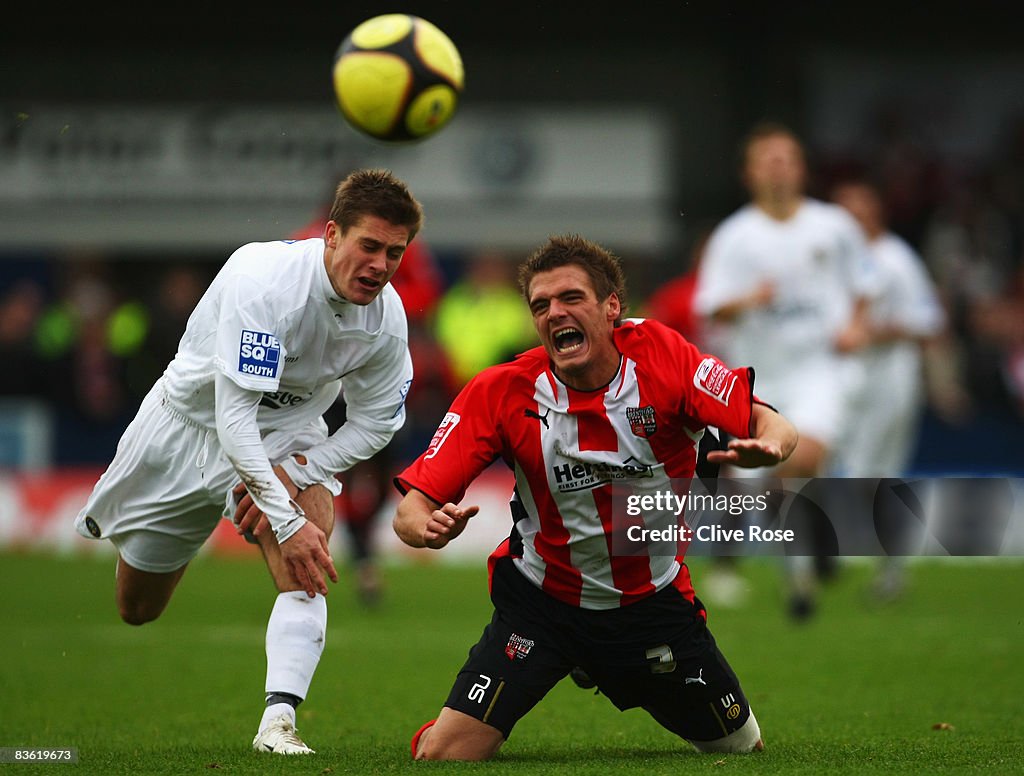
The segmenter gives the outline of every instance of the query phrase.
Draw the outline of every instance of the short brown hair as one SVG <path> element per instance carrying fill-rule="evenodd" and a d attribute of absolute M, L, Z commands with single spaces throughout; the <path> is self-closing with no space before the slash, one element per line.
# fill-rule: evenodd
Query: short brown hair
<path fill-rule="evenodd" d="M 570 265 L 577 265 L 585 271 L 590 279 L 597 298 L 602 301 L 614 293 L 618 296 L 622 313 L 626 310 L 626 284 L 619 257 L 596 243 L 575 234 L 550 236 L 548 242 L 534 251 L 519 267 L 518 278 L 522 295 L 529 303 L 529 286 L 534 276 L 539 273 Z"/>
<path fill-rule="evenodd" d="M 780 121 L 772 119 L 765 119 L 756 123 L 746 134 L 741 141 L 738 152 L 738 159 L 740 170 L 745 167 L 750 149 L 756 142 L 771 137 L 786 137 L 793 141 L 803 154 L 806 151 L 800 138 L 790 126 Z"/>
<path fill-rule="evenodd" d="M 408 227 L 410 242 L 422 227 L 423 219 L 422 207 L 409 190 L 406 184 L 384 169 L 366 169 L 352 172 L 338 185 L 329 217 L 345 233 L 365 215 L 378 216 L 397 226 Z"/>

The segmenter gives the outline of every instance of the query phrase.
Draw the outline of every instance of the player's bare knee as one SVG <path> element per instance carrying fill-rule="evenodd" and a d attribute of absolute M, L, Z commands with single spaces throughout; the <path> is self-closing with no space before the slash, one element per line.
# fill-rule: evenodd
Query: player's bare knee
<path fill-rule="evenodd" d="M 125 600 L 119 600 L 118 605 L 119 613 L 122 620 L 129 625 L 140 626 L 157 619 L 163 611 L 164 606 L 153 606 L 152 604 L 145 602 Z"/>
<path fill-rule="evenodd" d="M 416 760 L 425 760 L 485 761 L 493 757 L 500 747 L 500 742 L 496 745 L 487 744 L 483 745 L 471 745 L 466 742 L 450 739 L 444 740 L 442 736 L 430 736 L 422 738 L 417 751 Z"/>
<path fill-rule="evenodd" d="M 763 750 L 764 747 L 758 724 L 752 712 L 747 720 L 739 729 L 724 737 L 710 741 L 690 741 L 698 751 L 706 753 L 722 753 L 745 754 Z"/>
<path fill-rule="evenodd" d="M 167 573 L 157 573 L 145 572 L 134 568 L 119 558 L 116 577 L 116 599 L 119 613 L 122 620 L 130 625 L 142 625 L 157 619 L 165 609 L 177 584 L 186 569 L 185 565 L 175 571 Z"/>
<path fill-rule="evenodd" d="M 424 731 L 420 738 L 415 759 L 432 760 L 481 761 L 488 760 L 496 754 L 504 742 L 504 736 L 499 730 L 481 722 L 445 708 L 439 717 L 438 723 Z"/>
<path fill-rule="evenodd" d="M 452 759 L 445 756 L 447 747 L 445 747 L 443 742 L 438 742 L 433 735 L 433 729 L 427 729 L 420 738 L 415 757 L 416 760 L 439 760 Z"/>

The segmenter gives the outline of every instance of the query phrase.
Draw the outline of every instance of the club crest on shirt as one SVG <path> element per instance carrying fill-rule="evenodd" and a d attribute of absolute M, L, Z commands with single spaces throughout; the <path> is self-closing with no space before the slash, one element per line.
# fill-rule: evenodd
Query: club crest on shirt
<path fill-rule="evenodd" d="M 510 660 L 525 659 L 536 642 L 530 639 L 525 638 L 513 633 L 509 639 L 505 649 L 505 654 Z"/>
<path fill-rule="evenodd" d="M 280 341 L 273 334 L 242 329 L 239 347 L 239 372 L 259 377 L 276 377 L 280 363 L 281 349 Z"/>
<path fill-rule="evenodd" d="M 736 375 L 722 363 L 713 357 L 707 357 L 700 362 L 693 376 L 693 383 L 696 388 L 714 398 L 723 404 L 728 405 L 730 396 L 737 380 Z"/>
<path fill-rule="evenodd" d="M 654 407 L 651 405 L 640 407 L 627 407 L 625 411 L 627 420 L 634 435 L 643 438 L 647 438 L 653 435 L 657 430 Z"/>
<path fill-rule="evenodd" d="M 441 421 L 430 442 L 423 458 L 430 459 L 436 456 L 442 446 L 452 431 L 457 426 L 462 418 L 458 413 L 448 412 Z"/>

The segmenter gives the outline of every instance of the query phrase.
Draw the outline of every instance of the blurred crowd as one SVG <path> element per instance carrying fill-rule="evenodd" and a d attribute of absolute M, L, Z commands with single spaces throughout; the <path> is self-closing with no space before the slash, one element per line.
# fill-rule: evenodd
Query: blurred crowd
<path fill-rule="evenodd" d="M 921 129 L 896 107 L 878 114 L 858 154 L 822 156 L 818 164 L 820 190 L 826 190 L 836 181 L 852 175 L 866 175 L 876 182 L 883 196 L 890 228 L 910 243 L 921 255 L 938 290 L 949 319 L 947 362 L 930 364 L 934 369 L 945 370 L 944 385 L 954 389 L 930 396 L 931 406 L 943 419 L 964 425 L 987 416 L 1019 422 L 1024 416 L 1024 118 L 1008 122 L 986 158 L 955 161 L 937 151 Z"/>
<path fill-rule="evenodd" d="M 911 470 L 923 473 L 1019 473 L 1024 462 L 1024 259 L 1024 121 L 1008 133 L 1000 152 L 987 162 L 960 169 L 890 125 L 857 156 L 810 152 L 810 195 L 827 201 L 844 180 L 869 180 L 880 195 L 889 229 L 914 248 L 944 310 L 945 328 L 923 355 L 923 412 Z M 5 425 L 29 404 L 46 407 L 52 420 L 51 463 L 55 466 L 106 466 L 141 400 L 175 354 L 188 317 L 226 256 L 188 261 L 71 253 L 55 257 L 7 257 L 0 273 L 0 360 L 7 378 L 0 382 L 0 467 L 19 465 Z M 476 373 L 537 344 L 529 311 L 519 294 L 515 274 L 522 256 L 485 247 L 464 253 L 436 253 L 427 235 L 412 242 L 394 282 L 406 308 L 415 379 L 407 399 L 407 424 L 380 454 L 345 473 L 337 507 L 355 570 L 357 595 L 370 606 L 381 596 L 381 583 L 375 561 L 374 533 L 392 491 L 391 476 L 426 447 L 439 421 L 459 389 Z M 694 305 L 707 238 L 729 213 L 723 210 L 686 223 L 686 242 L 678 256 L 622 256 L 630 286 L 629 315 L 658 318 L 707 351 L 719 353 Z M 320 237 L 327 213 L 318 212 L 286 237 Z M 333 431 L 345 418 L 343 397 L 326 417 Z"/>
<path fill-rule="evenodd" d="M 1024 421 L 1024 122 L 1015 126 L 991 161 L 963 170 L 921 150 L 922 146 L 890 126 L 856 157 L 812 155 L 813 192 L 821 196 L 846 175 L 869 176 L 880 187 L 892 229 L 918 250 L 940 295 L 949 323 L 944 349 L 929 364 L 929 418 L 951 428 L 968 429 L 981 422 L 1006 431 Z M 6 398 L 33 397 L 50 405 L 54 422 L 53 464 L 106 464 L 143 395 L 173 356 L 190 312 L 220 263 L 67 255 L 44 261 L 5 259 L 0 279 L 0 351 L 6 374 L 0 392 Z M 421 449 L 456 391 L 476 372 L 535 344 L 530 318 L 515 286 L 515 267 L 521 258 L 484 248 L 464 255 L 435 256 L 426 236 L 415 241 L 395 280 L 407 308 L 416 379 L 409 397 L 409 423 L 394 444 L 394 455 L 405 460 Z M 699 342 L 700 336 L 690 305 L 702 244 L 717 218 L 688 224 L 689 243 L 680 257 L 624 257 L 632 286 L 631 314 L 656 316 Z M 315 235 L 322 226 L 318 213 L 306 230 L 298 229 L 292 236 Z M 658 272 L 639 272 L 636 268 L 653 259 Z"/>
<path fill-rule="evenodd" d="M 122 263 L 91 255 L 68 255 L 59 259 L 10 264 L 0 287 L 0 357 L 7 373 L 0 390 L 3 399 L 40 399 L 49 407 L 53 421 L 52 458 L 53 465 L 104 464 L 112 457 L 118 439 L 147 391 L 174 355 L 186 321 L 213 274 L 201 267 L 174 263 L 155 265 L 146 261 Z"/>

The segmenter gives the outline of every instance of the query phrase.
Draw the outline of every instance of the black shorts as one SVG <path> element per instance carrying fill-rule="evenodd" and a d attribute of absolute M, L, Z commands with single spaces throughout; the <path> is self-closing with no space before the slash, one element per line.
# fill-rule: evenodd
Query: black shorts
<path fill-rule="evenodd" d="M 507 740 L 515 724 L 556 684 L 576 666 L 583 668 L 618 709 L 643 708 L 667 729 L 690 741 L 713 741 L 734 732 L 746 722 L 751 711 L 736 676 L 720 652 L 706 624 L 700 600 L 690 601 L 673 585 L 625 607 L 609 610 L 589 610 L 567 605 L 541 591 L 519 572 L 511 558 L 501 558 L 494 566 L 491 595 L 496 610 L 458 675 L 445 704 L 499 729 Z"/>

